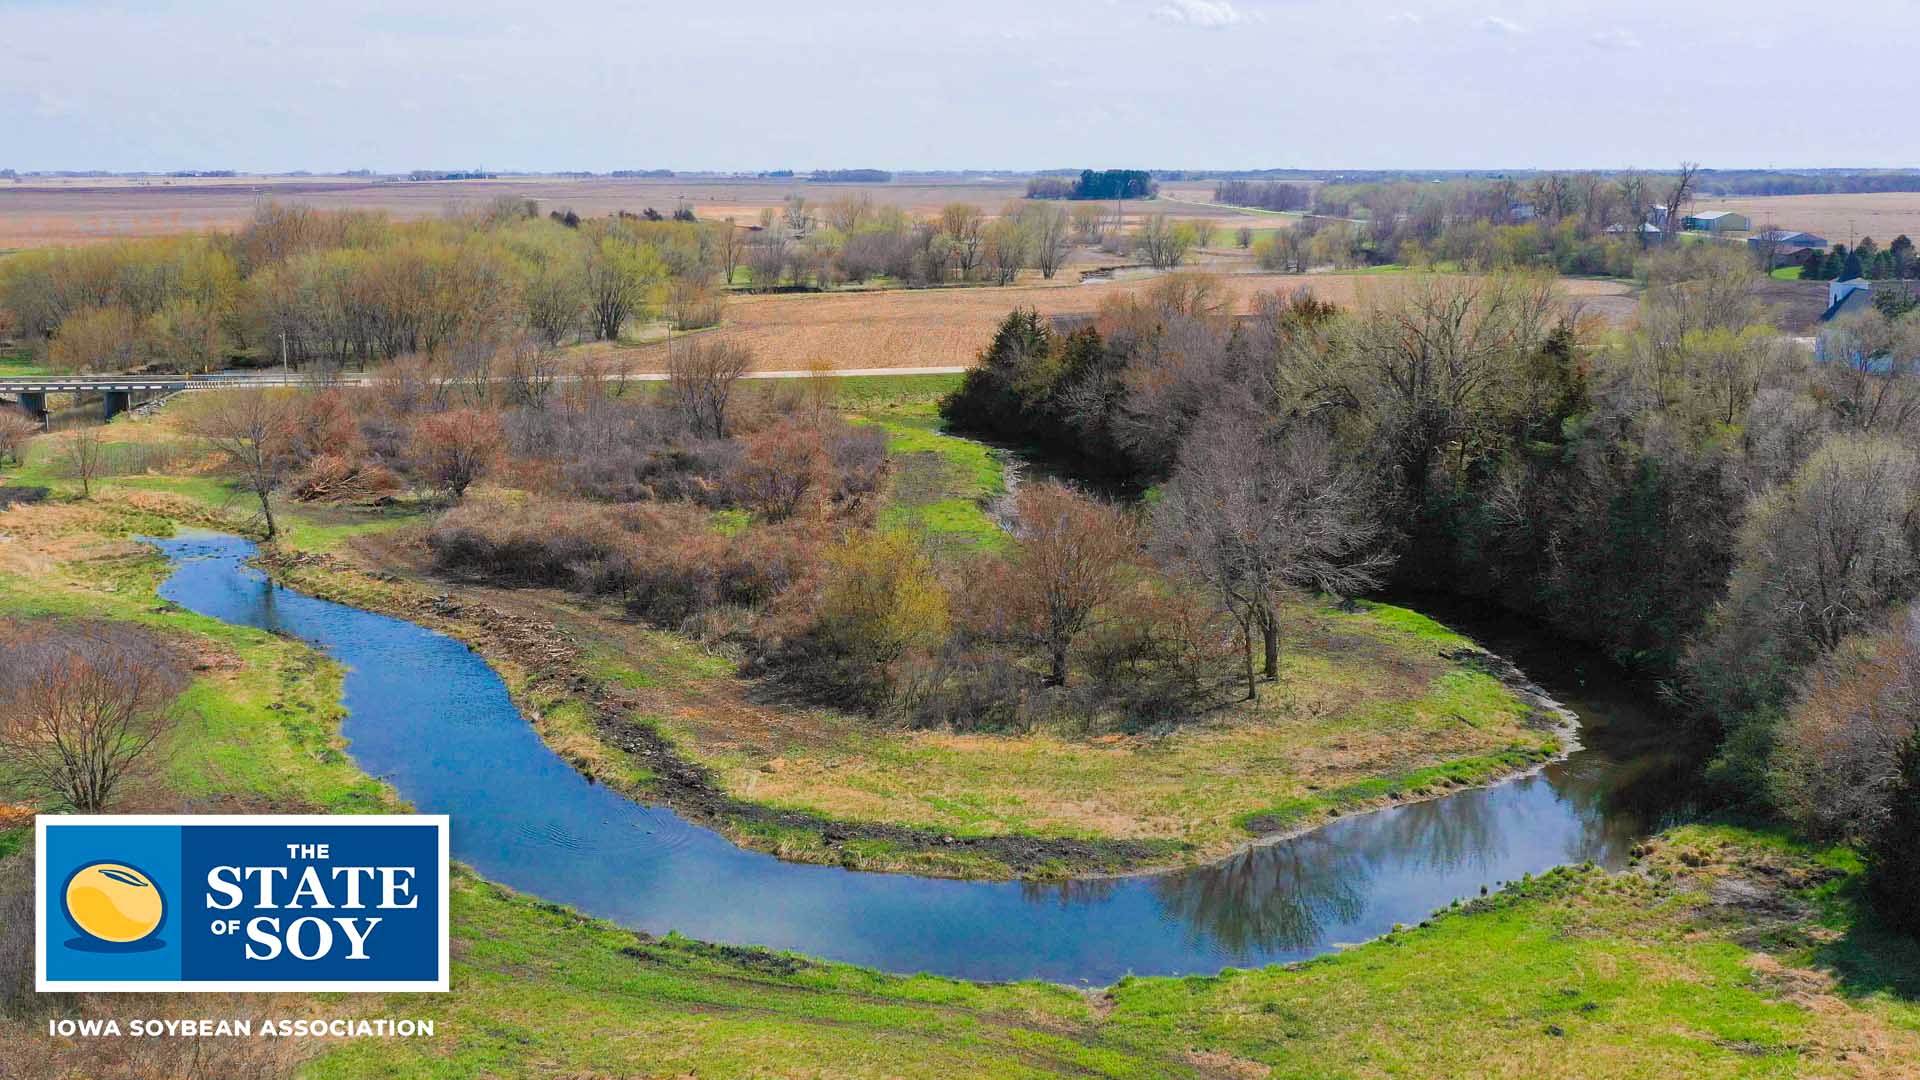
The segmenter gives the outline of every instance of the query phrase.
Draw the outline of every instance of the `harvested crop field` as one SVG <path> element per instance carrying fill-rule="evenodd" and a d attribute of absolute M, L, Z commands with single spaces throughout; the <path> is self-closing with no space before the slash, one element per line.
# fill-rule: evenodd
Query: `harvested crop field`
<path fill-rule="evenodd" d="M 754 349 L 757 368 L 764 370 L 802 370 L 819 360 L 836 369 L 970 365 L 1004 316 L 1015 307 L 1031 307 L 1048 316 L 1093 314 L 1106 298 L 1147 289 L 1151 277 L 1080 285 L 1062 284 L 849 293 L 741 295 L 730 300 L 722 327 L 703 335 L 740 343 Z M 1258 296 L 1305 286 L 1323 300 L 1350 306 L 1369 291 L 1392 289 L 1397 275 L 1306 274 L 1232 274 L 1219 278 L 1242 313 L 1251 311 Z M 1618 281 L 1575 279 L 1562 282 L 1563 291 L 1586 311 L 1620 323 L 1630 317 L 1635 305 L 1634 288 Z M 643 370 L 664 370 L 664 346 L 619 350 Z"/>
<path fill-rule="evenodd" d="M 819 203 L 862 192 L 877 204 L 901 207 L 929 217 L 950 201 L 971 202 L 995 214 L 1007 200 L 1024 196 L 1025 180 L 902 179 L 882 184 L 814 183 L 789 179 L 651 178 L 647 179 L 511 177 L 489 180 L 412 182 L 338 177 L 249 177 L 206 179 L 33 179 L 0 184 L 0 250 L 237 227 L 247 220 L 261 201 L 295 202 L 321 209 L 381 210 L 401 219 L 437 218 L 451 208 L 479 207 L 504 194 L 537 200 L 544 210 L 571 208 L 584 217 L 654 208 L 665 212 L 684 205 L 704 218 L 756 218 L 763 207 L 780 207 L 791 194 Z"/>
<path fill-rule="evenodd" d="M 931 217 L 949 202 L 967 202 L 996 215 L 1008 201 L 1024 197 L 1024 178 L 902 178 L 879 184 L 816 183 L 795 179 L 502 177 L 498 179 L 418 182 L 355 177 L 240 177 L 226 178 L 29 178 L 0 185 L 0 250 L 233 228 L 245 222 L 262 201 L 294 202 L 322 209 L 382 210 L 401 220 L 438 217 L 450 209 L 481 207 L 501 194 L 536 199 L 544 210 L 568 209 L 588 217 L 653 208 L 666 212 L 685 205 L 702 218 L 756 220 L 762 208 L 779 207 L 793 194 L 818 204 L 861 193 L 878 205 L 900 207 L 917 216 Z M 1179 217 L 1233 218 L 1235 210 L 1175 201 L 1128 201 L 1123 208 L 1129 222 L 1154 212 Z M 1209 201 L 1211 187 L 1178 190 L 1181 200 Z"/>

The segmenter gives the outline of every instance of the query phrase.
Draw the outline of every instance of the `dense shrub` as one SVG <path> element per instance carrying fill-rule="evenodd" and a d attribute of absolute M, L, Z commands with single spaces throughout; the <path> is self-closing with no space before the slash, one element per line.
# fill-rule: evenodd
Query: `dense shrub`
<path fill-rule="evenodd" d="M 40 432 L 42 425 L 22 411 L 9 407 L 0 407 L 0 464 L 10 460 L 15 464 L 25 464 L 25 447 L 28 441 Z"/>
<path fill-rule="evenodd" d="M 825 549 L 820 577 L 807 588 L 790 590 L 780 598 L 781 615 L 759 658 L 759 663 L 795 688 L 877 710 L 894 704 L 907 660 L 927 655 L 945 643 L 950 629 L 950 598 L 931 561 L 911 535 L 898 531 L 848 533 Z"/>
<path fill-rule="evenodd" d="M 630 611 L 658 625 L 677 628 L 718 608 L 761 610 L 815 569 L 822 540 L 805 526 L 755 527 L 728 536 L 718 533 L 710 513 L 687 503 L 653 503 L 611 507 L 596 503 L 537 500 L 467 505 L 445 514 L 426 539 L 436 569 L 449 575 L 509 585 L 557 587 L 587 595 L 619 598 Z"/>
<path fill-rule="evenodd" d="M 1039 702 L 1047 691 L 1043 674 L 1010 649 L 990 647 L 980 648 L 953 647 L 905 666 L 901 674 L 903 711 L 909 722 L 918 727 L 941 728 L 964 732 L 1023 733 L 1033 730 L 1040 717 Z"/>
<path fill-rule="evenodd" d="M 1903 610 L 1889 629 L 1849 640 L 1810 670 L 1779 728 L 1774 758 L 1776 792 L 1780 805 L 1810 833 L 1823 839 L 1860 841 L 1883 832 L 1902 781 L 1901 752 L 1920 728 L 1920 642 L 1913 612 Z"/>
<path fill-rule="evenodd" d="M 592 567 L 595 580 L 603 578 L 606 565 L 623 566 L 632 553 L 634 511 L 583 503 L 530 500 L 462 506 L 444 515 L 428 534 L 427 544 L 437 569 L 452 576 L 509 584 L 574 588 L 582 568 Z"/>

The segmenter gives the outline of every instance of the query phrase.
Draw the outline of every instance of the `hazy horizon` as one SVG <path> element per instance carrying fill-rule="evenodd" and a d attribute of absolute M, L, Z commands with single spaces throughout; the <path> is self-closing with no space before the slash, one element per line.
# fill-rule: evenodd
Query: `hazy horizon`
<path fill-rule="evenodd" d="M 650 168 L 711 171 L 869 167 L 903 170 L 1041 170 L 1076 163 L 1098 167 L 1484 170 L 1667 168 L 1686 158 L 1717 168 L 1899 168 L 1920 124 L 1892 93 L 1872 93 L 1878 71 L 1899 75 L 1920 26 L 1920 6 L 1869 0 L 1828 15 L 1788 4 L 1698 0 L 1681 11 L 1647 1 L 1553 3 L 1546 0 L 1401 0 L 1362 7 L 1330 0 L 984 0 L 965 9 L 859 1 L 803 8 L 749 0 L 721 10 L 573 1 L 540 9 L 474 0 L 452 15 L 418 4 L 358 0 L 281 12 L 228 0 L 164 0 L 139 6 L 96 0 L 0 0 L 0 101 L 14 129 L 0 147 L 0 167 L 30 170 L 320 172 L 474 168 L 555 172 Z"/>

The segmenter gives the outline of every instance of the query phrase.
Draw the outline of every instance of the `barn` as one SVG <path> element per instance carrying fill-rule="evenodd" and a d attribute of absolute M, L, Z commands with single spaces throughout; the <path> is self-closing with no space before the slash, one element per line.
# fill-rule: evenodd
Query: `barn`
<path fill-rule="evenodd" d="M 1686 230 L 1715 233 L 1744 232 L 1751 230 L 1751 222 L 1747 216 L 1731 211 L 1710 211 L 1689 215 L 1683 218 L 1683 226 Z"/>

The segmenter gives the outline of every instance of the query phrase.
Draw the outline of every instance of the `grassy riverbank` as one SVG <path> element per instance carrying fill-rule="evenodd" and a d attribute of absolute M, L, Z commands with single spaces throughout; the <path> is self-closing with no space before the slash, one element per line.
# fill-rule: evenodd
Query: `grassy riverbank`
<path fill-rule="evenodd" d="M 1307 602 L 1287 611 L 1281 678 L 1255 703 L 1231 703 L 1165 730 L 1132 734 L 1045 729 L 1015 735 L 906 730 L 840 711 L 768 702 L 727 653 L 637 623 L 621 610 L 551 591 L 496 589 L 444 582 L 427 571 L 414 526 L 432 514 L 405 504 L 375 511 L 285 506 L 277 575 L 317 594 L 410 618 L 467 640 L 498 669 L 547 743 L 578 767 L 635 796 L 669 801 L 745 843 L 792 859 L 950 876 L 1060 878 L 1211 859 L 1260 836 L 1310 825 L 1334 815 L 1486 782 L 1549 758 L 1559 747 L 1547 718 L 1485 672 L 1447 656 L 1473 643 L 1416 613 L 1374 604 L 1351 612 Z M 1004 542 L 986 507 L 1003 490 L 999 452 L 942 433 L 932 405 L 953 381 L 945 377 L 877 377 L 832 384 L 838 405 L 887 431 L 895 463 L 881 521 L 918 530 L 936 551 L 956 556 Z M 115 423 L 104 432 L 109 466 L 94 484 L 98 503 L 168 508 L 181 517 L 244 528 L 250 511 L 164 413 L 158 420 Z M 72 497 L 77 485 L 62 475 L 58 436 L 35 443 L 29 465 L 11 477 Z"/>
<path fill-rule="evenodd" d="M 1681 829 L 1658 840 L 1630 872 L 1569 870 L 1524 883 L 1386 939 L 1304 965 L 1191 979 L 1134 979 L 1092 994 L 1039 984 L 982 986 L 935 978 L 902 978 L 795 957 L 638 935 L 461 875 L 454 895 L 455 993 L 391 998 L 21 998 L 0 1030 L 0 1057 L 29 1075 L 96 1074 L 103 1048 L 47 1040 L 40 1015 L 393 1015 L 436 1019 L 436 1039 L 288 1046 L 306 1077 L 571 1075 L 1098 1076 L 1332 1077 L 1506 1075 L 1581 1077 L 1897 1075 L 1920 1054 L 1920 950 L 1886 936 L 1861 912 L 1857 864 L 1848 851 L 1811 849 L 1764 831 L 1718 826 Z M 168 608 L 152 592 L 164 565 L 127 538 L 164 529 L 176 502 L 131 491 L 99 504 L 28 507 L 0 515 L 0 614 L 84 615 L 136 621 L 189 642 L 201 665 L 163 771 L 136 791 L 126 809 L 376 810 L 395 806 L 391 794 L 338 751 L 338 668 L 296 643 Z M 103 1052 L 134 1060 L 153 1049 L 128 1043 Z M 5 880 L 24 882 L 17 856 Z M 208 1044 L 213 1060 L 236 1049 Z"/>
<path fill-rule="evenodd" d="M 1037 984 L 984 987 L 931 978 L 898 978 L 791 958 L 646 938 L 517 899 L 469 879 L 455 893 L 456 929 L 463 941 L 454 994 L 407 1006 L 407 1014 L 441 1017 L 455 1044 L 353 1043 L 317 1061 L 313 1076 L 555 1074 L 929 1076 L 1351 1077 L 1516 1075 L 1532 1077 L 1790 1076 L 1895 1075 L 1920 1052 L 1914 947 L 1895 945 L 1858 920 L 1853 866 L 1845 854 L 1801 848 L 1764 832 L 1722 827 L 1685 829 L 1660 840 L 1634 870 L 1617 876 L 1580 869 L 1547 875 L 1384 940 L 1294 968 L 1229 973 L 1212 978 L 1130 980 L 1093 995 Z"/>

